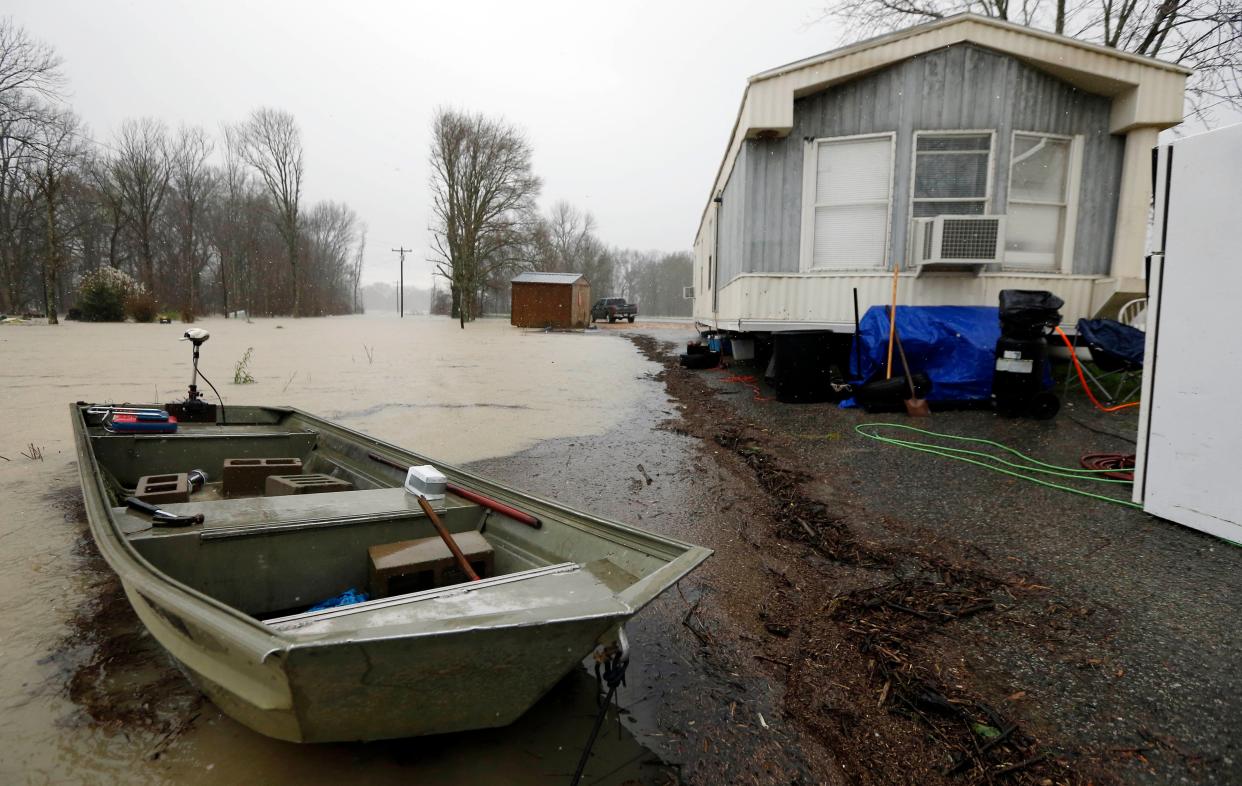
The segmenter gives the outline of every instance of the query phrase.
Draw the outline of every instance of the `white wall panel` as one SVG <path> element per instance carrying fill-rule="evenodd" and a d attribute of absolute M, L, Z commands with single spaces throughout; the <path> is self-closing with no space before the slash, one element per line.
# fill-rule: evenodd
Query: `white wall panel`
<path fill-rule="evenodd" d="M 884 305 L 890 302 L 891 273 L 806 273 L 802 274 L 741 275 L 720 290 L 719 299 L 720 326 L 746 330 L 746 323 L 781 322 L 804 323 L 853 328 L 853 289 L 858 288 L 861 313 L 873 305 Z M 977 277 L 966 274 L 925 275 L 916 279 L 913 273 L 902 273 L 898 282 L 898 304 L 903 305 L 952 305 L 997 306 L 1001 289 L 1036 289 L 1052 291 L 1064 300 L 1063 324 L 1071 328 L 1079 318 L 1090 316 L 1092 287 L 1096 277 L 1023 274 L 985 274 Z M 788 324 L 783 329 L 796 329 L 800 325 Z M 773 329 L 752 325 L 750 329 Z"/>

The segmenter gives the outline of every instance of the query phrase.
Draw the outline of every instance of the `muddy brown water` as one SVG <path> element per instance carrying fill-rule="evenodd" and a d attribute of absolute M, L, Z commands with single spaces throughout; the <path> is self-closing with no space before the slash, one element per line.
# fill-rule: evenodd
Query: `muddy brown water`
<path fill-rule="evenodd" d="M 182 325 L 0 326 L 0 595 L 5 605 L 0 628 L 0 783 L 140 783 L 331 782 L 364 776 L 369 782 L 568 782 L 597 708 L 595 682 L 585 669 L 572 674 L 517 723 L 504 729 L 383 743 L 303 746 L 266 739 L 230 720 L 189 688 L 134 620 L 86 534 L 66 403 L 82 399 L 104 402 L 171 400 L 181 396 L 189 379 L 190 345 L 178 341 Z M 518 330 L 499 320 L 482 320 L 463 331 L 447 319 L 350 317 L 300 320 L 205 321 L 213 336 L 203 349 L 202 367 L 228 403 L 288 403 L 453 463 L 482 462 L 513 483 L 522 474 L 497 459 L 573 438 L 598 439 L 640 416 L 650 417 L 656 367 L 620 337 L 599 332 L 560 334 Z M 604 727 L 584 783 L 667 783 L 672 771 L 640 738 L 659 733 L 643 726 L 643 710 L 625 712 L 626 723 Z M 234 365 L 251 346 L 253 384 L 233 385 Z M 656 672 L 647 683 L 676 679 Z"/>

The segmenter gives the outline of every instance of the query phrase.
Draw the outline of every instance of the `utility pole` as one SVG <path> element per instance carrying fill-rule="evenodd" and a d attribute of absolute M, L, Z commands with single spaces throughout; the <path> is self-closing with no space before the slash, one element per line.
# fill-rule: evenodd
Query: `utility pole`
<path fill-rule="evenodd" d="M 398 297 L 400 318 L 404 317 L 404 262 L 405 254 L 413 251 L 413 249 L 406 249 L 402 246 L 397 249 L 392 249 L 392 251 L 400 254 L 400 273 Z"/>

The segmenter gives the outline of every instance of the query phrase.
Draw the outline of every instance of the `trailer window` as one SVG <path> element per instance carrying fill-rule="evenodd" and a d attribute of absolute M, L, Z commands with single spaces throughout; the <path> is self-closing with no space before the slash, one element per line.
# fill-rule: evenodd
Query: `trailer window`
<path fill-rule="evenodd" d="M 891 134 L 816 140 L 809 146 L 804 181 L 803 253 L 802 266 L 803 270 L 863 269 L 884 267 L 887 255 L 891 206 L 893 138 Z"/>
<path fill-rule="evenodd" d="M 940 132 L 919 131 L 915 133 L 915 153 L 912 204 L 912 217 L 934 217 L 940 215 L 980 215 L 986 213 L 990 195 L 992 131 Z"/>
<path fill-rule="evenodd" d="M 1062 252 L 1066 234 L 1073 144 L 1071 138 L 1054 135 L 1015 132 L 1013 139 L 1008 197 L 1006 242 L 1004 262 L 1007 268 L 1042 271 L 1060 270 Z"/>

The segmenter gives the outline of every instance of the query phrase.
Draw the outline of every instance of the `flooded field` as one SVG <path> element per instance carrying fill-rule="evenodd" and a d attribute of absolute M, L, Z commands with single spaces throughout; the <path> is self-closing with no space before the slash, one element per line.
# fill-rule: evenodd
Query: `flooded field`
<path fill-rule="evenodd" d="M 513 727 L 441 738 L 360 745 L 297 746 L 260 737 L 218 713 L 168 668 L 158 648 L 138 630 L 85 532 L 66 404 L 75 400 L 148 402 L 181 399 L 190 376 L 190 344 L 177 341 L 184 325 L 4 326 L 0 332 L 0 588 L 7 612 L 0 619 L 0 783 L 139 783 L 332 782 L 364 774 L 369 782 L 479 782 L 542 783 L 571 775 L 595 710 L 595 684 L 585 671 L 571 676 Z M 499 320 L 482 320 L 463 331 L 447 319 L 358 317 L 351 318 L 201 322 L 213 335 L 203 349 L 202 368 L 228 403 L 287 403 L 456 464 L 498 458 L 552 440 L 603 435 L 650 406 L 655 384 L 637 382 L 656 368 L 629 343 L 603 331 L 571 334 L 520 331 Z M 661 763 L 627 731 L 602 733 L 587 783 L 663 782 L 667 777 Z M 250 347 L 253 384 L 234 385 L 234 367 Z"/>

